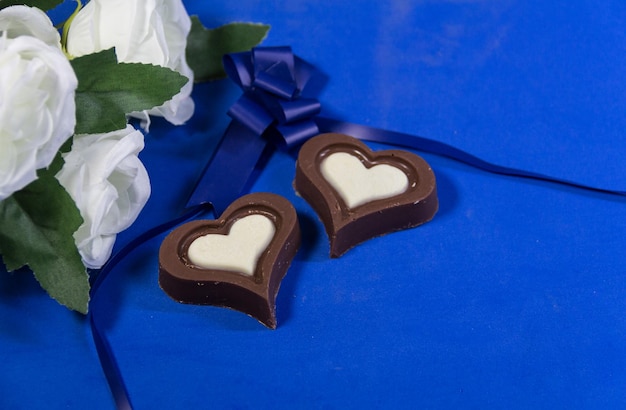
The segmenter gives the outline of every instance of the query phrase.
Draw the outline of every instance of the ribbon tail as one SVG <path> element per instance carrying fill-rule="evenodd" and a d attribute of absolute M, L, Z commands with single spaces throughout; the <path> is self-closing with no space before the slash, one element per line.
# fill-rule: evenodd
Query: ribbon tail
<path fill-rule="evenodd" d="M 315 120 L 321 132 L 333 132 L 351 135 L 363 140 L 382 143 L 410 148 L 446 157 L 465 164 L 491 173 L 538 180 L 570 186 L 581 189 L 621 196 L 626 196 L 626 191 L 613 189 L 592 185 L 588 185 L 535 172 L 503 166 L 486 161 L 451 145 L 423 137 L 375 128 L 367 126 L 340 121 L 328 118 L 318 117 Z"/>
<path fill-rule="evenodd" d="M 116 409 L 132 409 L 129 396 L 121 375 L 120 371 L 115 361 L 110 358 L 114 357 L 108 341 L 100 331 L 101 326 L 98 325 L 93 315 L 90 315 L 90 322 L 92 335 L 102 368 L 109 385 L 112 394 L 116 404 Z"/>
<path fill-rule="evenodd" d="M 147 241 L 165 232 L 169 229 L 187 220 L 195 217 L 209 210 L 207 206 L 198 206 L 179 217 L 156 226 L 143 233 L 128 243 L 111 258 L 96 277 L 91 289 L 91 309 L 89 313 L 89 320 L 93 339 L 102 369 L 118 409 L 132 409 L 130 398 L 113 351 L 105 335 L 106 326 L 100 315 L 107 310 L 108 303 L 97 300 L 108 291 L 100 292 L 101 286 L 111 274 L 116 265 L 124 259 L 128 254 Z"/>
<path fill-rule="evenodd" d="M 191 207 L 207 203 L 212 204 L 216 215 L 220 215 L 233 201 L 248 191 L 257 178 L 260 171 L 271 155 L 274 150 L 273 145 L 238 122 L 232 121 L 225 133 L 212 159 L 203 172 L 186 206 Z"/>

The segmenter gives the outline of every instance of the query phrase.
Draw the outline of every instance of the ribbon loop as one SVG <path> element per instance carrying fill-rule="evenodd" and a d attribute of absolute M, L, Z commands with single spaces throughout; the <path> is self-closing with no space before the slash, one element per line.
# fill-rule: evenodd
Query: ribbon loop
<path fill-rule="evenodd" d="M 281 148 L 287 149 L 291 147 L 302 145 L 307 140 L 320 133 L 318 126 L 313 120 L 308 120 L 306 121 L 301 121 L 292 125 L 289 124 L 279 125 L 276 128 L 278 132 L 283 138 L 276 144 Z"/>
<path fill-rule="evenodd" d="M 315 99 L 302 98 L 292 101 L 279 101 L 281 109 L 281 122 L 286 123 L 290 123 L 307 118 L 310 118 L 320 113 L 321 109 L 321 105 L 319 101 Z"/>
<path fill-rule="evenodd" d="M 265 91 L 278 97 L 290 100 L 294 98 L 298 90 L 294 81 L 290 77 L 290 73 L 287 68 L 283 63 L 277 63 L 276 65 L 272 66 L 266 71 L 262 71 L 256 74 L 253 84 L 253 86 L 263 89 Z"/>
<path fill-rule="evenodd" d="M 278 46 L 276 47 L 254 47 L 249 54 L 255 68 L 254 73 L 256 75 L 261 71 L 265 71 L 280 63 L 284 64 L 293 79 L 293 74 L 295 71 L 295 59 L 290 46 Z"/>
<path fill-rule="evenodd" d="M 228 115 L 245 126 L 254 133 L 259 136 L 264 133 L 269 126 L 274 122 L 273 116 L 262 106 L 257 103 L 251 98 L 245 94 L 229 108 Z"/>
<path fill-rule="evenodd" d="M 251 59 L 249 57 L 247 52 L 240 52 L 238 53 L 234 53 L 228 54 L 223 57 L 223 65 L 228 78 L 229 78 L 238 85 L 241 89 L 249 89 L 252 84 L 252 78 L 251 74 L 254 70 Z"/>

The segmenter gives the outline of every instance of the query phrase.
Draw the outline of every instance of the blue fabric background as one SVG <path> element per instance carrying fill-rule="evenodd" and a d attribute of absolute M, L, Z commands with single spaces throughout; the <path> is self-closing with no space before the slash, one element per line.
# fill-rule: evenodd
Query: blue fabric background
<path fill-rule="evenodd" d="M 336 260 L 330 260 L 324 229 L 309 206 L 292 191 L 294 158 L 277 152 L 252 190 L 280 193 L 292 201 L 301 219 L 305 242 L 283 282 L 278 298 L 278 329 L 272 332 L 243 314 L 219 308 L 177 305 L 157 287 L 157 252 L 162 236 L 133 251 L 104 285 L 106 330 L 136 408 L 487 408 L 616 408 L 626 406 L 626 281 L 623 249 L 626 244 L 626 199 L 547 183 L 493 175 L 432 155 L 423 155 L 436 172 L 441 208 L 432 223 L 369 241 Z M 626 150 L 625 3 L 621 1 L 394 1 L 377 3 L 362 1 L 185 1 L 187 9 L 211 28 L 232 21 L 264 22 L 273 26 L 264 45 L 291 45 L 294 52 L 326 73 L 330 79 L 320 98 L 325 116 L 434 138 L 462 148 L 489 161 L 626 192 L 624 157 Z M 0 273 L 0 408 L 112 408 L 114 404 L 99 365 L 87 320 L 51 301 L 28 272 Z M 195 87 L 196 114 L 186 126 L 176 128 L 157 119 L 150 130 L 142 156 L 153 182 L 153 195 L 137 223 L 119 237 L 118 248 L 146 229 L 179 214 L 196 179 L 228 123 L 227 108 L 240 94 L 234 85 L 221 81 Z"/>

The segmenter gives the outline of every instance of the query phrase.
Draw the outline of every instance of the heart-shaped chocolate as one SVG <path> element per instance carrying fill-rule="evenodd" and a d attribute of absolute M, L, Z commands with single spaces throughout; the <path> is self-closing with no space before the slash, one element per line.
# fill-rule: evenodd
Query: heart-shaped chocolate
<path fill-rule="evenodd" d="M 331 257 L 339 257 L 352 247 L 371 238 L 395 231 L 418 226 L 432 219 L 438 209 L 438 202 L 435 176 L 427 162 L 416 154 L 403 150 L 372 151 L 369 147 L 357 139 L 343 134 L 328 133 L 319 135 L 309 140 L 301 147 L 297 161 L 294 188 L 314 209 L 323 223 L 329 238 Z"/>
<path fill-rule="evenodd" d="M 282 280 L 300 245 L 300 229 L 295 209 L 287 199 L 271 193 L 254 193 L 242 197 L 232 203 L 217 220 L 200 220 L 189 222 L 172 231 L 164 240 L 159 250 L 159 283 L 164 292 L 177 301 L 184 303 L 220 306 L 234 309 L 252 316 L 271 329 L 276 329 L 276 315 L 275 300 Z"/>

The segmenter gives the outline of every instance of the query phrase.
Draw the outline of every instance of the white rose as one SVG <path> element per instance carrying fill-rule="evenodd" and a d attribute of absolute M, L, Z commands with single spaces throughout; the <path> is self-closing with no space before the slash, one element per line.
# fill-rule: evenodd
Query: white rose
<path fill-rule="evenodd" d="M 13 6 L 0 10 L 0 31 L 6 32 L 9 38 L 15 38 L 21 36 L 29 36 L 37 38 L 50 46 L 61 49 L 60 36 L 47 15 L 39 8 L 23 6 Z"/>
<path fill-rule="evenodd" d="M 37 179 L 36 170 L 49 166 L 62 144 L 73 134 L 76 120 L 75 113 L 75 94 L 77 79 L 71 66 L 61 50 L 59 35 L 46 15 L 40 9 L 23 6 L 13 6 L 0 10 L 0 201 Z"/>
<path fill-rule="evenodd" d="M 173 99 L 160 106 L 142 113 L 128 113 L 149 124 L 149 114 L 163 117 L 173 124 L 178 125 L 188 120 L 194 112 L 194 103 L 190 96 L 193 85 L 193 73 L 186 61 L 185 51 L 191 22 L 181 0 L 91 0 L 75 17 L 71 23 L 67 39 L 67 51 L 74 56 L 81 56 L 115 47 L 117 57 L 120 62 L 152 64 L 172 69 L 185 76 L 190 80 Z"/>
<path fill-rule="evenodd" d="M 74 235 L 75 242 L 85 265 L 90 268 L 100 268 L 110 257 L 117 234 L 130 226 L 135 220 L 150 196 L 150 183 L 147 171 L 137 156 L 144 146 L 144 136 L 129 125 L 124 129 L 104 134 L 91 134 L 75 135 L 71 152 L 64 154 L 65 165 L 56 176 L 76 203 L 84 222 Z"/>

